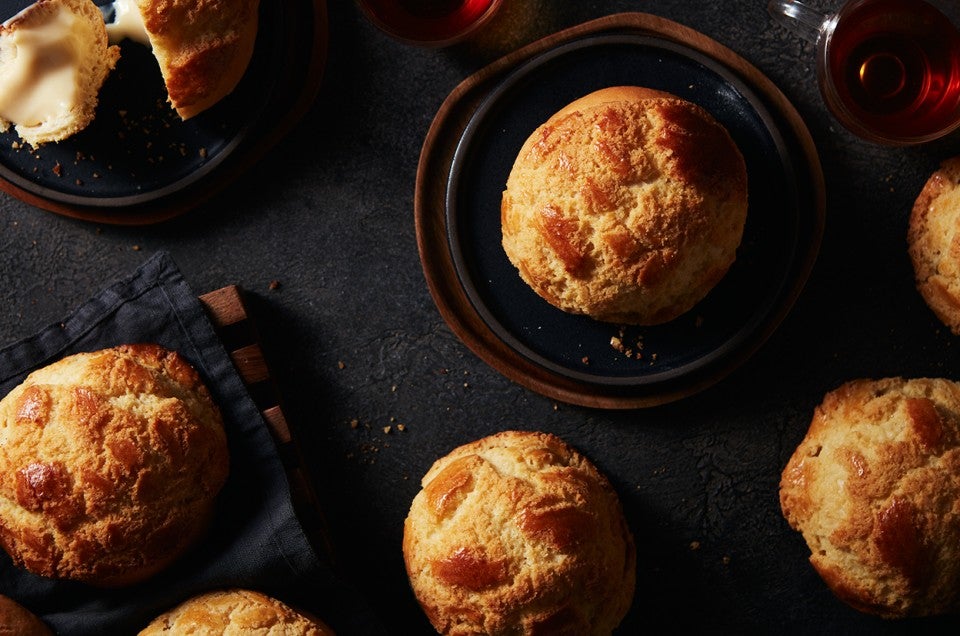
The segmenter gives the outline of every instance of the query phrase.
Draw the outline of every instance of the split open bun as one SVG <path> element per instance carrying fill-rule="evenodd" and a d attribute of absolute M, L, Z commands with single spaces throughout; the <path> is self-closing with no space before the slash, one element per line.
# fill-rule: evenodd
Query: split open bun
<path fill-rule="evenodd" d="M 0 26 L 0 133 L 14 126 L 21 139 L 32 146 L 60 141 L 80 132 L 94 120 L 100 89 L 121 55 L 120 47 L 109 42 L 116 31 L 105 24 L 99 7 L 91 0 L 39 0 Z M 135 38 L 149 44 L 162 74 L 170 105 L 183 120 L 190 119 L 222 100 L 237 87 L 251 61 L 257 36 L 259 0 L 116 0 L 114 8 L 135 15 L 136 32 L 143 31 Z"/>
<path fill-rule="evenodd" d="M 110 45 L 101 13 L 91 0 L 39 0 L 0 25 L 0 131 L 6 131 L 12 124 L 23 140 L 33 146 L 64 139 L 82 130 L 93 121 L 100 88 L 119 58 L 119 47 Z"/>
<path fill-rule="evenodd" d="M 181 118 L 186 120 L 204 111 L 233 91 L 245 73 L 253 53 L 258 26 L 258 0 L 198 0 L 188 3 L 172 0 L 135 0 L 154 54 L 160 66 L 168 94 L 169 102 Z"/>

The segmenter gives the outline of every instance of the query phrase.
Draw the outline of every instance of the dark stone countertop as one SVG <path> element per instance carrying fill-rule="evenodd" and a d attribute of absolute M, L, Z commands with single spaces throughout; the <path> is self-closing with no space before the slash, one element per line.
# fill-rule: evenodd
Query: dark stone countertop
<path fill-rule="evenodd" d="M 421 478 L 433 461 L 457 445 L 509 428 L 537 429 L 557 434 L 592 459 L 619 492 L 639 549 L 635 602 L 618 633 L 893 633 L 958 624 L 941 621 L 886 622 L 857 613 L 834 598 L 808 564 L 806 545 L 779 514 L 779 475 L 824 394 L 848 379 L 897 375 L 955 377 L 960 371 L 957 342 L 935 319 L 915 290 L 905 240 L 909 209 L 928 175 L 945 158 L 960 153 L 960 137 L 910 149 L 881 148 L 855 139 L 826 114 L 815 85 L 813 47 L 772 25 L 762 0 L 703 3 L 675 0 L 563 2 L 507 0 L 508 19 L 495 21 L 482 43 L 435 50 L 392 41 L 367 22 L 352 2 L 329 3 L 329 58 L 320 95 L 295 130 L 242 178 L 197 210 L 156 226 L 120 227 L 67 219 L 0 194 L 0 341 L 12 342 L 57 319 L 116 277 L 129 273 L 155 251 L 169 251 L 197 293 L 236 283 L 247 291 L 285 401 L 287 416 L 301 440 L 342 568 L 393 634 L 432 633 L 407 584 L 400 548 L 403 520 Z M 670 405 L 636 411 L 614 412 L 565 405 L 515 385 L 482 362 L 446 327 L 425 285 L 415 238 L 413 200 L 418 158 L 428 127 L 444 99 L 458 83 L 502 54 L 560 29 L 620 11 L 642 11 L 675 20 L 732 48 L 779 86 L 807 122 L 827 178 L 826 232 L 813 273 L 789 316 L 751 359 L 714 387 Z"/>

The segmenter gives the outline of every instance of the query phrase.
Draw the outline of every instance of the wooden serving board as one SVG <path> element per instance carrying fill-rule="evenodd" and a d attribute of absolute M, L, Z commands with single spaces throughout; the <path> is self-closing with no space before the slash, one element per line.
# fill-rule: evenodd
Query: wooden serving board
<path fill-rule="evenodd" d="M 294 506 L 308 536 L 318 554 L 331 558 L 332 552 L 325 521 L 313 487 L 304 467 L 301 453 L 283 412 L 279 390 L 271 374 L 269 365 L 262 349 L 258 330 L 244 303 L 242 289 L 236 286 L 228 286 L 205 294 L 199 297 L 242 379 L 269 427 L 278 448 L 280 458 L 286 471 Z"/>
<path fill-rule="evenodd" d="M 502 81 L 526 62 L 546 52 L 579 39 L 606 34 L 632 34 L 650 36 L 687 47 L 727 68 L 764 100 L 768 109 L 777 115 L 794 151 L 805 209 L 809 209 L 809 219 L 801 243 L 807 251 L 798 265 L 797 282 L 804 282 L 812 267 L 823 231 L 825 212 L 825 186 L 819 157 L 806 125 L 789 100 L 763 73 L 733 51 L 705 35 L 671 20 L 644 13 L 620 13 L 588 22 L 543 38 L 503 57 L 464 80 L 446 98 L 435 117 L 425 139 L 419 160 L 414 199 L 415 226 L 419 253 L 428 288 L 443 318 L 464 344 L 499 373 L 533 391 L 564 402 L 605 409 L 633 409 L 657 405 L 686 396 L 711 384 L 719 375 L 660 392 L 650 392 L 600 385 L 558 374 L 526 358 L 502 339 L 476 310 L 460 278 L 449 241 L 447 211 L 448 179 L 458 146 L 472 118 Z M 791 290 L 790 305 L 799 293 L 802 283 Z"/>

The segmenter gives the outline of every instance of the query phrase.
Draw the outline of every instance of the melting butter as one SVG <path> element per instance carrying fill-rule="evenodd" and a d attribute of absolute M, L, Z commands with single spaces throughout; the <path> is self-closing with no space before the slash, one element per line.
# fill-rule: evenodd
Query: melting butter
<path fill-rule="evenodd" d="M 82 35 L 77 30 L 89 28 L 70 11 L 61 7 L 42 23 L 26 27 L 18 25 L 7 37 L 15 52 L 0 71 L 0 118 L 21 126 L 34 126 L 65 115 L 78 100 L 79 66 L 84 55 Z M 7 23 L 16 20 L 18 16 L 14 16 Z"/>
<path fill-rule="evenodd" d="M 112 5 L 113 20 L 106 24 L 110 44 L 117 44 L 124 39 L 129 39 L 144 45 L 150 47 L 150 41 L 140 11 L 135 5 L 133 0 L 115 0 Z"/>

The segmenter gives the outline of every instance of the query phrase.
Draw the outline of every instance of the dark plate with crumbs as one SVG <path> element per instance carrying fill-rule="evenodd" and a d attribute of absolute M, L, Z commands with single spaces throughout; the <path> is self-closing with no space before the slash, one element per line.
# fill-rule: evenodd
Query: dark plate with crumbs
<path fill-rule="evenodd" d="M 769 98 L 772 88 L 734 70 L 722 50 L 702 49 L 672 37 L 627 31 L 591 34 L 555 44 L 501 74 L 467 114 L 454 137 L 441 208 L 429 214 L 442 214 L 446 282 L 459 288 L 453 294 L 431 287 L 447 321 L 474 350 L 509 377 L 551 397 L 586 405 L 619 408 L 649 406 L 675 400 L 710 386 L 748 358 L 773 331 L 790 309 L 812 266 L 823 228 L 819 165 L 812 165 L 792 127 L 797 122 L 782 115 L 782 103 Z M 667 91 L 704 107 L 727 128 L 745 157 L 749 182 L 749 212 L 736 262 L 721 282 L 692 310 L 665 325 L 643 327 L 615 325 L 564 312 L 545 302 L 523 282 L 501 247 L 500 198 L 518 151 L 529 135 L 561 107 L 593 91 L 615 85 L 636 85 Z M 421 231 L 421 256 L 429 279 L 434 283 L 436 236 L 426 245 L 427 233 Z"/>
<path fill-rule="evenodd" d="M 128 40 L 121 41 L 121 58 L 101 89 L 95 120 L 83 131 L 63 141 L 34 148 L 21 143 L 13 128 L 0 136 L 0 188 L 35 206 L 77 218 L 117 224 L 142 224 L 160 221 L 186 212 L 222 188 L 247 168 L 300 117 L 305 103 L 317 94 L 326 48 L 326 5 L 316 0 L 295 0 L 281 3 L 260 2 L 258 32 L 254 53 L 243 79 L 232 93 L 198 116 L 183 122 L 168 104 L 160 69 L 148 47 Z M 6 20 L 29 3 L 23 0 L 0 0 L 0 20 Z M 108 0 L 96 0 L 97 4 L 108 4 Z"/>

